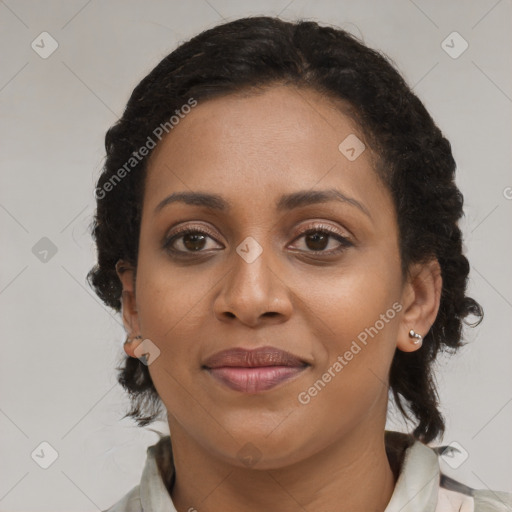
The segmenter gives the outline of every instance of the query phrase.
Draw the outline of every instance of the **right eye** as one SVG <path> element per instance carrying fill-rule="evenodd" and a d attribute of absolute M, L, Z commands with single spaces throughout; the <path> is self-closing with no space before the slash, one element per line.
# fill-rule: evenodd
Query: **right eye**
<path fill-rule="evenodd" d="M 172 253 L 192 253 L 203 252 L 207 239 L 214 239 L 212 234 L 205 228 L 185 227 L 169 236 L 164 242 L 163 248 Z M 181 245 L 180 249 L 175 246 L 177 245 Z"/>

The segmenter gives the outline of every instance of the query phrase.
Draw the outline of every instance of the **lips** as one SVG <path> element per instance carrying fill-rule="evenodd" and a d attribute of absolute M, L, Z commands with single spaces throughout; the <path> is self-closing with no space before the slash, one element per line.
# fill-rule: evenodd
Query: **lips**
<path fill-rule="evenodd" d="M 257 349 L 249 350 L 238 348 L 226 350 L 216 353 L 204 362 L 203 367 L 210 375 L 233 390 L 250 393 L 256 393 L 270 389 L 285 381 L 289 380 L 301 373 L 310 365 L 304 360 L 288 352 L 272 347 L 262 347 Z"/>
<path fill-rule="evenodd" d="M 208 368 L 229 367 L 240 367 L 247 368 L 276 366 L 297 367 L 303 366 L 307 363 L 291 353 L 272 347 L 263 347 L 257 349 L 249 350 L 238 348 L 226 350 L 216 353 L 205 361 L 204 366 Z"/>

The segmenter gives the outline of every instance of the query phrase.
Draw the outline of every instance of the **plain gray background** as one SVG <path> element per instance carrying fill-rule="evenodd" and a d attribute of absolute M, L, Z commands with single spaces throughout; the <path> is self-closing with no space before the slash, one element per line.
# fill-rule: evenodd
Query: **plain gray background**
<path fill-rule="evenodd" d="M 85 276 L 96 260 L 89 229 L 95 204 L 94 187 L 104 159 L 104 133 L 120 115 L 133 88 L 176 44 L 222 21 L 253 14 L 279 15 L 284 19 L 305 18 L 339 26 L 363 38 L 364 42 L 390 56 L 451 142 L 458 167 L 457 181 L 465 197 L 464 230 L 466 251 L 472 267 L 468 292 L 482 304 L 486 317 L 480 327 L 466 330 L 467 347 L 454 357 L 440 359 L 438 379 L 442 409 L 448 421 L 443 444 L 458 442 L 469 455 L 456 469 L 441 461 L 444 472 L 471 486 L 512 492 L 512 335 L 511 215 L 512 211 L 511 134 L 512 5 L 510 0 L 452 1 L 389 0 L 385 1 L 284 0 L 255 2 L 227 0 L 153 1 L 87 0 L 47 1 L 0 0 L 0 108 L 1 173 L 0 220 L 2 239 L 0 298 L 2 349 L 0 415 L 1 436 L 0 511 L 82 511 L 106 509 L 139 482 L 148 446 L 157 441 L 157 434 L 120 418 L 128 406 L 128 399 L 116 381 L 115 368 L 123 356 L 124 330 L 119 316 L 106 309 L 86 283 Z M 33 451 L 48 457 L 52 450 L 41 442 L 48 442 L 59 455 L 47 470 L 34 462 Z M 54 53 L 44 59 L 31 46 L 33 41 L 49 50 L 51 41 L 40 33 L 48 32 L 59 45 Z M 441 45 L 449 35 L 453 55 L 466 41 L 469 47 L 455 59 Z M 402 420 L 390 418 L 388 428 L 407 429 Z M 167 433 L 165 420 L 150 427 Z"/>

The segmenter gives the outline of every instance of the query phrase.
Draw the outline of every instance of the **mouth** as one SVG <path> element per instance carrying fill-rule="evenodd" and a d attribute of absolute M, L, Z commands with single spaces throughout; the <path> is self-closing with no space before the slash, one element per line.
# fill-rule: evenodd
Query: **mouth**
<path fill-rule="evenodd" d="M 205 361 L 202 367 L 216 380 L 233 390 L 248 393 L 256 393 L 268 390 L 284 382 L 295 378 L 310 366 L 308 362 L 288 352 L 272 347 L 262 347 L 257 349 L 249 350 L 238 348 L 226 350 L 215 354 Z"/>

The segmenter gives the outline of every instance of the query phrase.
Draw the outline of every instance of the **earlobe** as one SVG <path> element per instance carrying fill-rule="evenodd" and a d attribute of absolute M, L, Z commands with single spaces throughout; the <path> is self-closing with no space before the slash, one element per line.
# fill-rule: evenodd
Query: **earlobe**
<path fill-rule="evenodd" d="M 138 335 L 131 338 L 128 336 L 126 340 L 123 345 L 124 350 L 127 355 L 134 358 L 138 358 L 138 357 L 135 352 L 138 347 L 142 342 L 142 338 L 143 339 L 141 335 Z"/>
<path fill-rule="evenodd" d="M 397 348 L 405 352 L 415 351 L 421 348 L 423 339 L 428 333 L 436 318 L 439 309 L 442 286 L 441 268 L 436 258 L 425 263 L 416 264 L 411 268 L 404 292 L 405 300 L 404 309 L 398 333 Z"/>
<path fill-rule="evenodd" d="M 408 333 L 408 339 L 405 345 L 400 338 L 397 345 L 399 349 L 405 352 L 410 352 L 415 351 L 420 349 L 422 345 L 424 336 L 418 333 L 414 329 L 410 329 Z"/>

